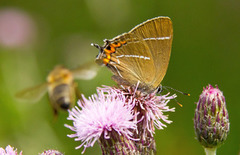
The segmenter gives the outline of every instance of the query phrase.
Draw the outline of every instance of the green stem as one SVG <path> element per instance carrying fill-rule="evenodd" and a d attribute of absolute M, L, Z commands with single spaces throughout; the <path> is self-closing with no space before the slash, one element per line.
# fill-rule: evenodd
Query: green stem
<path fill-rule="evenodd" d="M 206 155 L 216 155 L 216 152 L 217 148 L 204 148 Z"/>

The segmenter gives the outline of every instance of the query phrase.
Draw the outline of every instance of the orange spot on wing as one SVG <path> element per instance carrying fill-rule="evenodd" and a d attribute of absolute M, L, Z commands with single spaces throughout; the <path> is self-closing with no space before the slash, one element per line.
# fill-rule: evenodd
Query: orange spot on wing
<path fill-rule="evenodd" d="M 121 41 L 122 46 L 123 45 L 126 44 L 126 41 Z"/>
<path fill-rule="evenodd" d="M 114 43 L 109 46 L 111 46 L 117 48 L 115 47 L 119 47 L 123 44 L 119 43 Z"/>
<path fill-rule="evenodd" d="M 111 59 L 111 55 L 109 54 L 105 54 L 108 56 L 106 58 L 110 60 Z"/>
<path fill-rule="evenodd" d="M 106 58 L 104 58 L 103 61 L 104 64 L 107 65 L 109 63 L 110 59 Z"/>
<path fill-rule="evenodd" d="M 111 48 L 111 52 L 114 53 L 116 49 L 115 50 L 115 46 L 114 48 L 111 44 L 110 46 Z"/>
<path fill-rule="evenodd" d="M 126 41 L 119 41 L 121 42 L 117 42 L 109 44 L 104 50 L 105 53 L 103 53 L 107 56 L 104 58 L 103 57 L 103 62 L 106 66 L 108 64 L 111 59 L 111 54 L 115 52 L 116 52 L 116 48 L 120 47 L 124 44 L 126 44 Z"/>
<path fill-rule="evenodd" d="M 112 51 L 105 48 L 104 50 L 106 53 L 107 54 L 113 53 L 112 52 Z"/>
<path fill-rule="evenodd" d="M 117 42 L 110 44 L 110 46 L 116 48 L 120 47 L 125 44 L 126 44 L 126 41 L 122 41 L 118 42 L 117 44 Z"/>

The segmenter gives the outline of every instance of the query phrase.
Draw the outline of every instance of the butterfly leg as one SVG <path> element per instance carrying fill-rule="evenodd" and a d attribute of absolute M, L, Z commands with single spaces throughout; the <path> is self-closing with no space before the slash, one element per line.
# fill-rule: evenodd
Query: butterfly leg
<path fill-rule="evenodd" d="M 130 83 L 126 80 L 120 77 L 121 76 L 114 75 L 111 77 L 112 79 L 113 80 L 117 83 L 119 84 L 117 85 L 130 86 Z"/>

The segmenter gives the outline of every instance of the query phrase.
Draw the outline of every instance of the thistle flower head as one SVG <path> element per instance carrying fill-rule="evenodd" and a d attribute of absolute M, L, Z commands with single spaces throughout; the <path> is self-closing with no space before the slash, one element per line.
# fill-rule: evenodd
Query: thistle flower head
<path fill-rule="evenodd" d="M 135 113 L 139 113 L 139 117 L 142 117 L 137 121 L 141 120 L 143 123 L 142 129 L 149 131 L 152 135 L 154 132 L 154 126 L 158 129 L 164 129 L 162 128 L 167 126 L 162 122 L 169 124 L 173 121 L 168 120 L 168 115 L 163 114 L 166 112 L 174 112 L 176 108 L 171 108 L 167 105 L 170 100 L 175 98 L 177 97 L 175 94 L 171 96 L 169 96 L 169 94 L 157 96 L 155 92 L 148 94 L 143 93 L 137 90 L 137 86 L 136 88 L 132 87 L 130 87 L 123 89 L 115 88 L 111 88 L 117 94 L 122 94 L 122 93 L 130 100 L 131 100 L 130 104 L 134 107 L 134 111 Z M 105 87 L 105 91 L 108 91 L 109 87 Z"/>
<path fill-rule="evenodd" d="M 229 122 L 228 114 L 226 106 L 225 98 L 223 95 L 222 91 L 220 91 L 218 87 L 215 88 L 210 85 L 203 89 L 202 93 L 199 98 L 195 112 L 194 123 L 195 131 L 198 141 L 206 148 L 215 148 L 219 146 L 226 140 L 229 130 L 230 123 Z"/>
<path fill-rule="evenodd" d="M 21 10 L 13 8 L 8 8 L 4 9 L 0 9 L 0 45 L 1 46 L 9 48 L 13 48 L 24 47 L 32 43 L 36 34 L 36 28 L 34 22 L 30 16 L 28 14 Z"/>
<path fill-rule="evenodd" d="M 155 141 L 153 135 L 155 131 L 155 127 L 158 129 L 164 129 L 162 128 L 167 126 L 163 123 L 170 123 L 173 121 L 168 120 L 168 115 L 165 114 L 165 112 L 174 111 L 174 108 L 170 108 L 167 105 L 170 100 L 175 98 L 176 96 L 177 95 L 168 96 L 169 94 L 157 96 L 155 93 L 147 94 L 137 90 L 138 86 L 136 87 L 135 87 L 131 86 L 133 87 L 117 88 L 105 87 L 104 91 L 108 92 L 110 88 L 114 93 L 112 94 L 124 94 L 127 99 L 129 102 L 128 104 L 132 105 L 134 114 L 139 114 L 135 118 L 138 123 L 137 124 L 137 129 L 134 133 L 134 138 L 139 139 L 139 141 L 135 141 L 135 144 L 140 154 L 153 154 L 156 150 L 155 145 Z"/>
<path fill-rule="evenodd" d="M 87 99 L 83 95 L 83 100 L 78 102 L 80 109 L 76 106 L 71 110 L 69 110 L 69 115 L 68 120 L 73 120 L 73 126 L 64 125 L 69 128 L 76 133 L 67 136 L 71 138 L 75 138 L 76 141 L 80 141 L 83 143 L 75 149 L 85 146 L 84 147 L 83 153 L 87 147 L 92 147 L 97 140 L 101 137 L 108 139 L 113 138 L 113 133 L 115 133 L 114 137 L 115 136 L 122 136 L 130 140 L 133 134 L 132 132 L 137 128 L 136 124 L 137 122 L 133 120 L 136 115 L 132 115 L 132 108 L 130 104 L 125 104 L 131 101 L 125 98 L 124 94 L 118 94 L 112 89 L 108 89 L 110 90 L 104 92 L 102 88 L 98 88 L 97 94 L 93 95 Z"/>
<path fill-rule="evenodd" d="M 18 149 L 13 150 L 15 149 L 9 145 L 5 148 L 6 149 L 0 148 L 0 155 L 18 155 L 17 150 Z M 22 155 L 22 151 L 18 154 L 21 155 Z"/>

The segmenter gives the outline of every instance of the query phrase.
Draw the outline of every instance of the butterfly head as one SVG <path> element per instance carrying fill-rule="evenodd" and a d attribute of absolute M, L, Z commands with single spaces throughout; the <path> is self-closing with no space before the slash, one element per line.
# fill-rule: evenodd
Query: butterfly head
<path fill-rule="evenodd" d="M 104 59 L 108 58 L 107 57 L 105 53 L 104 52 L 104 47 L 100 46 L 97 44 L 92 43 L 91 46 L 93 46 L 97 48 L 98 50 L 99 48 L 99 52 L 97 56 L 96 57 L 95 62 L 99 65 L 104 65 L 105 63 L 104 64 Z"/>

